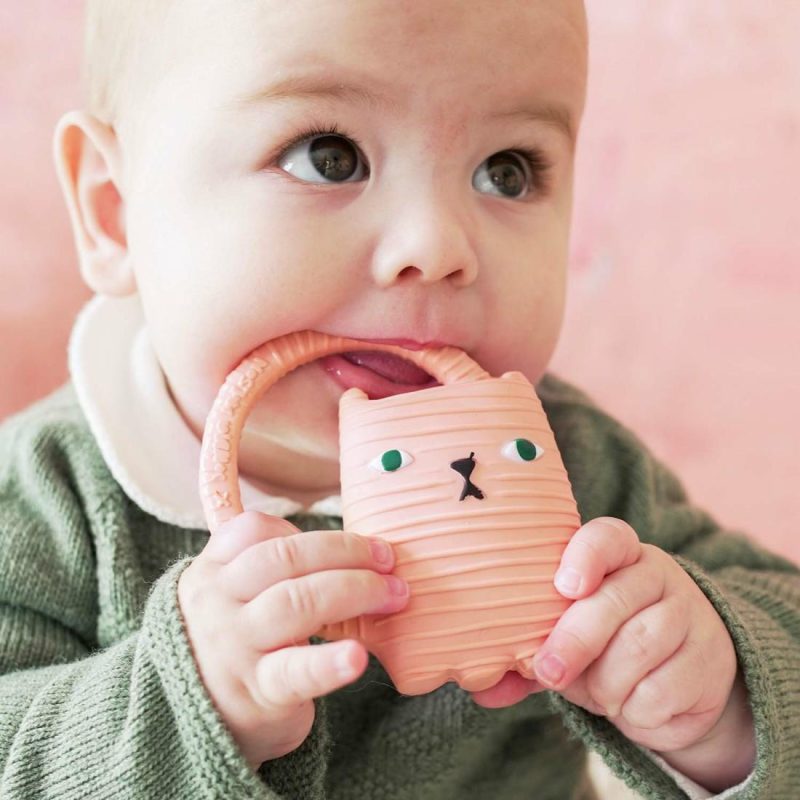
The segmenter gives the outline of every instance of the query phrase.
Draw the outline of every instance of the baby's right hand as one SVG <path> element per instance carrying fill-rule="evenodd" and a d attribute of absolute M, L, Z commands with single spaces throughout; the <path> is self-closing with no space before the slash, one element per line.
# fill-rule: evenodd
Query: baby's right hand
<path fill-rule="evenodd" d="M 214 703 L 251 766 L 256 770 L 263 761 L 276 759 L 298 748 L 310 733 L 315 713 L 313 699 L 331 692 L 359 678 L 369 660 L 365 647 L 353 639 L 311 646 L 308 638 L 326 625 L 370 613 L 390 613 L 402 609 L 408 600 L 407 584 L 394 576 L 380 575 L 391 571 L 395 560 L 388 542 L 386 560 L 377 558 L 372 547 L 383 541 L 338 530 L 302 532 L 284 519 L 248 510 L 224 523 L 179 577 L 178 598 L 200 675 Z M 405 589 L 403 594 L 393 593 L 388 582 L 395 580 Z"/>

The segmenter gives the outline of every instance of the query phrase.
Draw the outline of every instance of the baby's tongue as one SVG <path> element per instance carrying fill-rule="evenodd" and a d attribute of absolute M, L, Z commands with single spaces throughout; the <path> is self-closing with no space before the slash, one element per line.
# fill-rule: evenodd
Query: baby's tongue
<path fill-rule="evenodd" d="M 427 383 L 432 380 L 432 376 L 414 364 L 393 354 L 380 351 L 354 351 L 341 354 L 343 358 L 357 365 L 365 367 L 396 383 L 414 385 Z"/>

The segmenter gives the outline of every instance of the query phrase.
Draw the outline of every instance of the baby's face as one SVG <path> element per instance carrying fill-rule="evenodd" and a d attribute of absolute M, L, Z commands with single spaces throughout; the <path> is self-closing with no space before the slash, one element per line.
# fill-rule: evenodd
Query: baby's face
<path fill-rule="evenodd" d="M 440 340 L 464 349 L 494 376 L 517 369 L 534 382 L 542 375 L 556 344 L 562 318 L 572 191 L 574 139 L 583 109 L 587 55 L 584 11 L 578 0 L 338 0 L 285 2 L 183 3 L 170 31 L 175 50 L 174 65 L 146 99 L 135 128 L 119 130 L 125 156 L 125 216 L 128 244 L 151 338 L 177 405 L 197 436 L 226 374 L 255 346 L 288 332 L 309 329 L 350 337 Z M 302 491 L 335 487 L 338 481 L 338 399 L 343 390 L 316 362 L 296 369 L 264 394 L 251 413 L 242 440 L 240 470 L 272 487 Z M 532 166 L 520 153 L 533 152 Z"/>

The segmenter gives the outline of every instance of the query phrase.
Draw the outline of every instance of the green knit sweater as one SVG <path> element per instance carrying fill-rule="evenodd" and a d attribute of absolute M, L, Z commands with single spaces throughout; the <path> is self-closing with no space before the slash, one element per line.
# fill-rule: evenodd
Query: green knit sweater
<path fill-rule="evenodd" d="M 252 772 L 213 706 L 199 677 L 177 603 L 178 575 L 204 546 L 209 534 L 164 523 L 140 509 L 112 478 L 68 382 L 55 392 L 0 424 L 0 798 L 7 800 L 117 798 L 312 800 L 516 800 L 587 800 L 593 796 L 585 770 L 586 747 L 594 748 L 617 775 L 647 798 L 686 798 L 669 774 L 604 718 L 592 715 L 552 692 L 538 693 L 507 709 L 483 709 L 452 681 L 426 696 L 400 696 L 374 656 L 359 681 L 316 701 L 316 720 L 302 747 Z M 800 796 L 800 576 L 797 566 L 759 547 L 742 534 L 723 531 L 709 515 L 690 505 L 679 482 L 637 439 L 578 390 L 549 373 L 537 387 L 567 468 L 583 522 L 604 514 L 624 518 L 646 540 L 671 553 L 711 600 L 732 635 L 753 708 L 758 752 L 754 778 L 734 797 L 795 800 Z M 341 528 L 341 518 L 299 513 L 288 518 L 301 529 Z"/>

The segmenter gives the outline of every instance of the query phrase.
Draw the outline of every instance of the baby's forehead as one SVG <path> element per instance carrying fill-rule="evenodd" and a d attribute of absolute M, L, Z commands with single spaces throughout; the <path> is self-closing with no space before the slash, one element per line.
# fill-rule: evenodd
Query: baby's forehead
<path fill-rule="evenodd" d="M 173 11 L 158 23 L 160 47 L 163 56 L 150 73 L 156 84 L 150 96 L 161 95 L 158 113 L 181 114 L 188 108 L 210 119 L 209 109 L 218 109 L 217 117 L 253 107 L 240 103 L 250 97 L 258 98 L 258 111 L 276 111 L 324 103 L 327 112 L 340 112 L 347 105 L 380 113 L 386 121 L 391 109 L 397 120 L 419 129 L 409 112 L 412 106 L 432 124 L 456 126 L 474 121 L 473 111 L 520 104 L 517 99 L 545 94 L 572 105 L 573 129 L 582 110 L 587 68 L 587 41 L 582 0 L 501 0 L 485 1 L 431 0 L 398 4 L 395 0 L 339 0 L 329 3 L 307 0 L 209 3 L 205 0 L 171 0 Z M 311 72 L 326 79 L 327 90 L 291 82 L 292 77 L 308 77 Z M 148 112 L 137 112 L 142 124 Z"/>
<path fill-rule="evenodd" d="M 579 51 L 587 49 L 588 40 L 583 0 L 469 0 L 433 0 L 399 3 L 395 0 L 338 0 L 328 3 L 310 0 L 209 3 L 205 0 L 170 0 L 186 12 L 187 19 L 173 16 L 174 32 L 197 58 L 224 69 L 228 64 L 212 60 L 216 48 L 228 50 L 228 59 L 256 67 L 263 64 L 278 72 L 324 61 L 333 77 L 341 69 L 358 67 L 379 77 L 402 69 L 435 72 L 456 61 L 471 71 L 489 70 L 498 81 L 503 78 L 503 68 L 513 55 L 517 69 L 529 68 L 554 60 L 567 62 L 569 56 L 560 40 L 571 39 Z"/>

